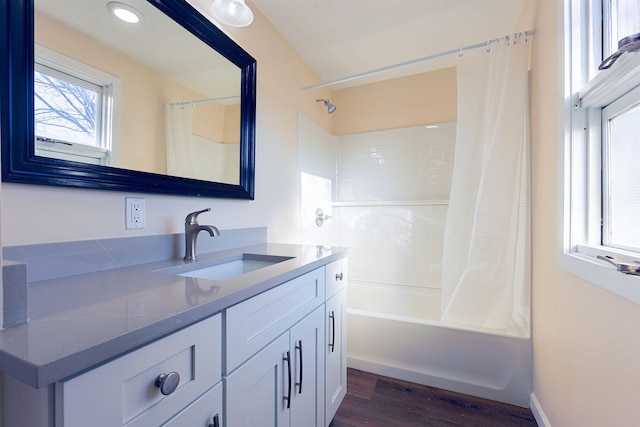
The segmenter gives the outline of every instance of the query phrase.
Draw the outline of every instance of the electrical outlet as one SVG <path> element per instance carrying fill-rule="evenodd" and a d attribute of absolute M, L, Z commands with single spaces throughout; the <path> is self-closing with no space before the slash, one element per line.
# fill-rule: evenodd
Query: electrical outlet
<path fill-rule="evenodd" d="M 141 229 L 145 228 L 145 220 L 146 216 L 145 207 L 145 198 L 125 198 L 125 207 L 126 229 Z"/>

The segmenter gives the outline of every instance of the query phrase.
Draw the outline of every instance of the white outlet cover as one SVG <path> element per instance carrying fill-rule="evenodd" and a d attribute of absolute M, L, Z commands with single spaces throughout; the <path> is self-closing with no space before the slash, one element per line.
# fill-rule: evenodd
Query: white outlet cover
<path fill-rule="evenodd" d="M 145 228 L 146 213 L 145 208 L 145 198 L 131 198 L 127 197 L 125 200 L 125 223 L 126 229 L 141 229 Z"/>

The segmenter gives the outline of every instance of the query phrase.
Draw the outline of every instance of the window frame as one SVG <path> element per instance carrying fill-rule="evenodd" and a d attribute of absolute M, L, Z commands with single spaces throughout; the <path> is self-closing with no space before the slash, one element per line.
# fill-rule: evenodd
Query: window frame
<path fill-rule="evenodd" d="M 640 114 L 640 85 L 626 93 L 622 96 L 609 104 L 601 110 L 602 144 L 603 159 L 602 164 L 603 183 L 608 183 L 608 185 L 603 185 L 602 192 L 602 245 L 608 247 L 629 252 L 633 254 L 638 254 L 637 258 L 640 258 L 640 247 L 627 247 L 614 241 L 612 231 L 614 222 L 611 217 L 612 213 L 612 205 L 608 202 L 611 200 L 610 189 L 611 185 L 608 180 L 612 178 L 612 169 L 610 161 L 612 150 L 613 142 L 610 137 L 610 121 L 628 112 L 633 111 Z"/>
<path fill-rule="evenodd" d="M 111 141 L 105 137 L 105 130 L 102 122 L 105 115 L 111 112 L 104 112 L 105 107 L 109 109 L 108 102 L 105 98 L 109 96 L 110 89 L 108 85 L 99 84 L 79 78 L 77 74 L 73 72 L 69 73 L 61 71 L 61 67 L 45 65 L 40 61 L 34 64 L 34 73 L 42 74 L 55 79 L 64 81 L 73 85 L 84 88 L 96 93 L 96 99 L 95 104 L 97 112 L 95 119 L 96 136 L 95 139 L 96 144 L 84 144 L 96 147 L 105 148 L 108 152 L 110 149 Z M 70 140 L 61 140 L 61 142 L 72 143 Z M 36 86 L 34 83 L 34 92 L 37 93 Z M 39 121 L 34 119 L 37 127 Z M 38 79 L 34 78 L 34 82 Z M 48 138 L 46 135 L 42 137 Z"/>
<path fill-rule="evenodd" d="M 564 0 L 564 7 L 562 68 L 563 76 L 563 108 L 560 151 L 560 239 L 558 260 L 560 267 L 579 277 L 640 305 L 640 276 L 627 275 L 617 271 L 610 263 L 596 259 L 597 255 L 609 255 L 626 262 L 640 259 L 640 254 L 601 245 L 601 198 L 602 193 L 601 172 L 602 109 L 640 85 L 640 54 L 623 54 L 609 70 L 597 72 L 597 66 L 603 57 L 602 46 L 603 35 L 601 31 L 602 4 L 601 0 Z"/>
<path fill-rule="evenodd" d="M 122 86 L 121 80 L 117 77 L 39 45 L 35 45 L 34 60 L 34 69 L 38 69 L 39 65 L 64 75 L 93 84 L 102 88 L 100 111 L 100 116 L 97 120 L 97 126 L 100 125 L 100 147 L 95 147 L 83 144 L 66 142 L 62 143 L 48 142 L 35 139 L 34 144 L 36 155 L 43 155 L 47 157 L 108 166 L 119 166 L 119 145 Z"/>

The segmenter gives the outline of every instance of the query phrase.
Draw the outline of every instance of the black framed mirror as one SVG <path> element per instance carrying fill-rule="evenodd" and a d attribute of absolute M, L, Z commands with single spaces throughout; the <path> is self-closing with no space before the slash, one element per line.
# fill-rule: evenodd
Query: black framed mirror
<path fill-rule="evenodd" d="M 216 181 L 186 174 L 125 166 L 130 157 L 146 158 L 145 154 L 125 155 L 124 144 L 132 141 L 140 146 L 142 138 L 154 133 L 141 124 L 143 120 L 136 119 L 137 136 L 129 136 L 123 131 L 120 140 L 120 160 L 108 164 L 79 161 L 66 155 L 48 155 L 46 146 L 61 146 L 63 151 L 72 144 L 40 136 L 36 129 L 34 91 L 34 70 L 38 71 L 34 61 L 41 53 L 36 43 L 34 14 L 40 13 L 33 0 L 0 0 L 0 44 L 3 53 L 0 62 L 0 135 L 2 143 L 2 180 L 6 182 L 73 187 L 119 191 L 225 198 L 254 199 L 256 88 L 256 61 L 246 52 L 192 7 L 185 0 L 144 0 L 144 7 L 152 6 L 152 14 L 158 13 L 169 20 L 171 25 L 201 44 L 197 63 L 206 63 L 202 47 L 215 52 L 237 70 L 237 96 L 217 96 L 221 92 L 190 91 L 197 94 L 186 99 L 166 90 L 151 107 L 123 109 L 121 122 L 131 121 L 131 110 L 147 109 L 164 118 L 163 107 L 219 100 L 240 99 L 230 108 L 237 112 L 233 133 L 238 143 L 235 149 L 237 160 L 232 179 Z M 160 157 L 160 163 L 169 162 L 172 154 L 166 144 L 160 143 L 159 148 L 145 148 L 150 155 L 166 152 L 166 158 Z M 153 39 L 160 51 L 167 50 L 173 40 L 179 50 L 180 43 L 175 33 L 164 42 Z M 225 80 L 213 71 L 209 72 L 205 68 L 199 71 L 199 78 L 211 76 L 210 82 Z M 195 155 L 203 163 L 215 169 L 216 160 Z M 142 85 L 124 82 L 121 86 L 138 88 Z M 71 2 L 70 5 L 85 5 L 96 2 Z M 130 107 L 130 103 L 123 97 L 123 107 Z M 105 10 L 108 0 L 100 2 Z M 174 86 L 178 86 L 174 78 L 170 83 Z M 147 50 L 151 50 L 149 42 L 145 45 Z M 103 29 L 102 33 L 114 34 Z M 150 17 L 145 16 L 148 25 Z"/>

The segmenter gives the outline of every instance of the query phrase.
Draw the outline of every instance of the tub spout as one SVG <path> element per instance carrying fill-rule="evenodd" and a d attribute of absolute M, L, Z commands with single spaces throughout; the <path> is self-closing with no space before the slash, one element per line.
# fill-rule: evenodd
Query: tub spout
<path fill-rule="evenodd" d="M 184 259 L 185 261 L 192 262 L 197 259 L 196 244 L 198 234 L 202 231 L 208 232 L 211 237 L 220 236 L 220 232 L 217 227 L 210 225 L 199 225 L 197 218 L 199 214 L 210 211 L 212 209 L 208 208 L 203 210 L 190 213 L 185 219 L 185 243 L 186 253 Z"/>

